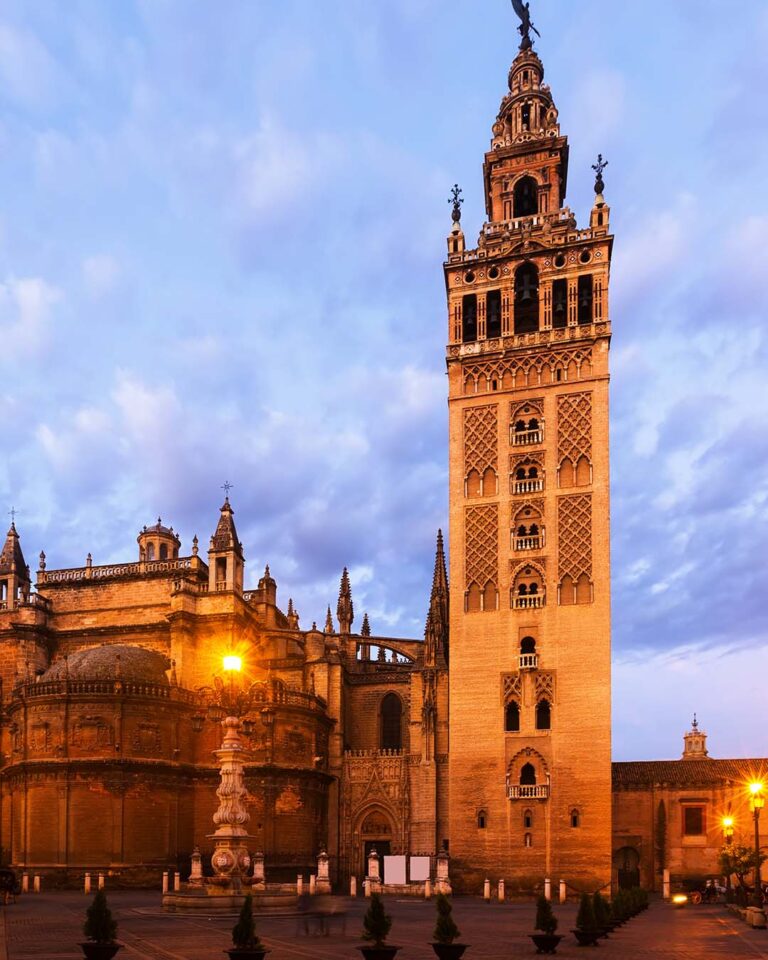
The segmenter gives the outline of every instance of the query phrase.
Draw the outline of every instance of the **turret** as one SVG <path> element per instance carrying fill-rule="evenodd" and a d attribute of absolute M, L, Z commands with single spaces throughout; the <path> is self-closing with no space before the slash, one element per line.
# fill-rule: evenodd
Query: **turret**
<path fill-rule="evenodd" d="M 705 732 L 699 728 L 696 714 L 694 714 L 692 726 L 691 730 L 684 735 L 684 749 L 682 757 L 683 760 L 699 760 L 708 757 L 708 753 L 706 745 L 707 736 Z"/>
<path fill-rule="evenodd" d="M 220 511 L 220 515 L 216 530 L 211 539 L 208 553 L 209 561 L 209 591 L 232 591 L 243 592 L 244 560 L 242 546 L 238 538 L 233 517 L 233 512 L 227 495 Z"/>
<path fill-rule="evenodd" d="M 12 609 L 16 602 L 27 597 L 30 591 L 30 575 L 20 545 L 19 537 L 15 527 L 15 522 L 12 522 L 7 534 L 5 543 L 0 554 L 0 609 Z"/>
<path fill-rule="evenodd" d="M 180 539 L 173 529 L 163 525 L 160 517 L 158 517 L 157 523 L 151 526 L 145 526 L 136 539 L 139 546 L 139 562 L 167 561 L 178 558 L 181 543 Z"/>

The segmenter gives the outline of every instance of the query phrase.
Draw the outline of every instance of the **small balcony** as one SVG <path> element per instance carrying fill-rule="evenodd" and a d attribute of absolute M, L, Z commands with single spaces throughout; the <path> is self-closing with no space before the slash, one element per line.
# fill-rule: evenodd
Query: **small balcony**
<path fill-rule="evenodd" d="M 516 800 L 517 799 L 531 799 L 544 800 L 548 799 L 549 793 L 549 784 L 539 785 L 508 784 L 507 789 L 507 793 L 508 799 Z"/>
<path fill-rule="evenodd" d="M 543 430 L 540 426 L 539 428 L 519 431 L 512 429 L 510 442 L 512 446 L 525 446 L 541 444 L 543 441 Z"/>
<path fill-rule="evenodd" d="M 542 608 L 545 604 L 545 594 L 527 594 L 525 595 L 514 595 L 512 602 L 512 609 L 535 609 Z"/>
<path fill-rule="evenodd" d="M 514 537 L 514 550 L 517 551 L 541 550 L 543 546 L 543 538 L 540 534 L 535 536 Z"/>
<path fill-rule="evenodd" d="M 538 655 L 534 653 L 530 654 L 520 654 L 519 659 L 519 668 L 521 671 L 526 670 L 534 670 L 538 668 Z"/>
<path fill-rule="evenodd" d="M 544 478 L 532 478 L 534 479 L 512 480 L 512 490 L 513 494 L 528 494 L 540 492 L 544 490 Z"/>

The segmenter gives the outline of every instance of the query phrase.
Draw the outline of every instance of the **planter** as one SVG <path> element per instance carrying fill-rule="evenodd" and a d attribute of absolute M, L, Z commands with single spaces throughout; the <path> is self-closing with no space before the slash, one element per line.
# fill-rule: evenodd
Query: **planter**
<path fill-rule="evenodd" d="M 538 932 L 529 935 L 537 949 L 535 950 L 539 954 L 555 954 L 558 945 L 564 936 L 561 935 Z"/>
<path fill-rule="evenodd" d="M 433 951 L 440 960 L 460 960 L 468 946 L 467 944 L 453 943 L 449 944 L 443 943 L 432 942 Z"/>
<path fill-rule="evenodd" d="M 93 941 L 88 941 L 80 944 L 82 950 L 87 960 L 112 960 L 122 945 L 116 942 L 104 943 L 100 943 Z"/>
<path fill-rule="evenodd" d="M 365 960 L 392 960 L 401 948 L 398 946 L 392 946 L 385 944 L 379 945 L 363 945 L 356 948 L 360 950 Z"/>
<path fill-rule="evenodd" d="M 231 960 L 262 960 L 269 951 L 263 946 L 255 949 L 241 948 L 232 948 L 225 951 L 229 956 Z"/>
<path fill-rule="evenodd" d="M 576 938 L 580 947 L 591 946 L 598 946 L 597 940 L 599 935 L 597 930 L 582 930 L 576 929 L 572 931 Z"/>

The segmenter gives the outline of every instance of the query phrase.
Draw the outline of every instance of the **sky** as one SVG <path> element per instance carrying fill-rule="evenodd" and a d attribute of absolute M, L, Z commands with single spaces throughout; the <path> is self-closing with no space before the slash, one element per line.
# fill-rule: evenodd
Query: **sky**
<path fill-rule="evenodd" d="M 341 568 L 350 567 L 358 627 L 367 609 L 374 633 L 420 637 L 427 608 L 437 528 L 447 523 L 446 315 L 442 272 L 453 182 L 464 188 L 463 226 L 470 245 L 484 221 L 481 164 L 519 39 L 507 0 L 228 0 L 223 4 L 194 0 L 2 0 L 0 30 L 0 507 L 14 508 L 28 563 L 44 548 L 50 568 L 133 560 L 139 528 L 160 516 L 180 532 L 185 553 L 194 534 L 207 544 L 228 480 L 251 587 L 269 562 L 283 606 L 292 595 L 306 629 L 335 602 Z M 767 361 L 768 171 L 768 2 L 747 0 L 724 11 L 714 0 L 677 0 L 663 5 L 533 0 L 539 52 L 571 147 L 568 205 L 588 224 L 596 153 L 607 156 L 606 189 L 616 239 L 612 278 L 612 534 L 615 758 L 674 758 L 696 710 L 715 756 L 766 756 L 765 679 L 768 674 L 768 431 Z"/>

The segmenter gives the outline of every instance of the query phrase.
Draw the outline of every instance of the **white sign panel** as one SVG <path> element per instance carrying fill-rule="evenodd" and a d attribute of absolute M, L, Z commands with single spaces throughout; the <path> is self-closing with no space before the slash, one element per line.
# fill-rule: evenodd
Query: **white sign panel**
<path fill-rule="evenodd" d="M 420 882 L 424 882 L 430 878 L 430 857 L 418 856 L 411 857 L 409 866 L 410 870 L 410 881 L 413 883 Z"/>
<path fill-rule="evenodd" d="M 386 885 L 404 885 L 406 882 L 406 856 L 384 856 L 384 876 L 383 880 Z"/>

